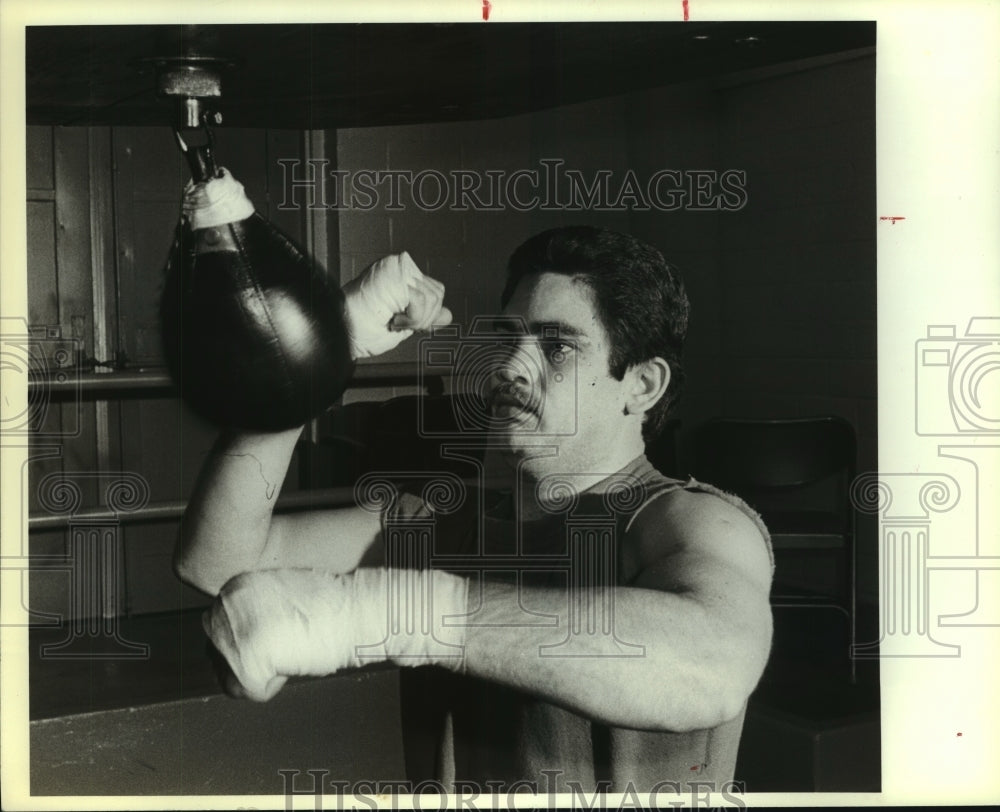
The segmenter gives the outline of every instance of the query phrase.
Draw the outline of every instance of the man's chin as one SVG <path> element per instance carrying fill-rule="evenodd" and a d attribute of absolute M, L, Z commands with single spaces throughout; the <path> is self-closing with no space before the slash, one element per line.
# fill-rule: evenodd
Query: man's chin
<path fill-rule="evenodd" d="M 551 438 L 540 437 L 536 432 L 524 432 L 500 431 L 494 433 L 492 437 L 494 447 L 505 461 L 513 469 L 521 466 L 527 460 L 552 456 L 552 445 Z"/>

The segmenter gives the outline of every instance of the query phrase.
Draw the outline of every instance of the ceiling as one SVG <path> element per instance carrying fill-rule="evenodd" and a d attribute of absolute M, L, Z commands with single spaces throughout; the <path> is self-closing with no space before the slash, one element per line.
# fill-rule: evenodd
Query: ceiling
<path fill-rule="evenodd" d="M 157 26 L 33 26 L 26 29 L 27 120 L 29 124 L 76 125 L 173 125 L 175 107 L 155 94 L 155 72 L 144 58 L 190 54 L 225 58 L 233 63 L 224 73 L 220 109 L 226 125 L 302 129 L 352 127 L 498 117 L 847 50 L 875 46 L 874 22 L 790 22 L 688 23 L 624 22 L 618 23 L 392 24 Z"/>

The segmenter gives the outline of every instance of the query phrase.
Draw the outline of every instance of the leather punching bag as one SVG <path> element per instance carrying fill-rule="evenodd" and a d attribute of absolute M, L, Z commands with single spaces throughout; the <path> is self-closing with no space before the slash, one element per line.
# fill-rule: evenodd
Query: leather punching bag
<path fill-rule="evenodd" d="M 343 316 L 343 296 L 338 286 L 286 235 L 256 212 L 240 186 L 225 169 L 216 176 L 187 186 L 183 212 L 168 259 L 161 308 L 162 330 L 166 362 L 187 404 L 197 413 L 217 425 L 272 432 L 301 425 L 331 405 L 342 392 L 354 368 Z"/>

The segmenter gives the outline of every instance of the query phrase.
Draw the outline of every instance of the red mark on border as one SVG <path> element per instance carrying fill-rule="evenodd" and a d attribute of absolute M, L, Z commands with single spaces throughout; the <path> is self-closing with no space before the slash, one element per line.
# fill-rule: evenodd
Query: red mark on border
<path fill-rule="evenodd" d="M 898 221 L 905 220 L 906 218 L 902 216 L 880 216 L 880 221 L 889 221 L 893 225 Z"/>
<path fill-rule="evenodd" d="M 957 737 L 961 737 L 963 735 L 962 732 L 957 732 Z"/>
<path fill-rule="evenodd" d="M 689 0 L 682 0 L 683 16 L 683 21 L 689 21 Z"/>
<path fill-rule="evenodd" d="M 483 0 L 482 5 L 482 17 L 483 21 L 488 21 L 489 17 L 492 7 L 492 3 L 488 0 Z"/>

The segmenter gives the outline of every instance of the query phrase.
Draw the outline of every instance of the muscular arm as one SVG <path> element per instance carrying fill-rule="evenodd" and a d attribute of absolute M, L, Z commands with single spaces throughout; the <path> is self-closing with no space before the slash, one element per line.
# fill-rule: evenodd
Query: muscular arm
<path fill-rule="evenodd" d="M 285 515 L 272 514 L 301 428 L 279 433 L 223 433 L 206 459 L 181 524 L 173 563 L 178 578 L 210 595 L 216 595 L 227 580 L 240 573 L 277 567 L 318 567 L 337 572 L 349 572 L 359 565 L 368 553 L 378 549 L 379 517 L 356 507 Z"/>
<path fill-rule="evenodd" d="M 224 584 L 235 575 L 262 569 L 285 568 L 320 568 L 334 572 L 350 572 L 362 563 L 378 563 L 380 523 L 378 517 L 357 507 L 279 516 L 272 515 L 301 428 L 277 433 L 223 433 L 204 464 L 181 525 L 174 557 L 174 570 L 180 579 L 210 595 L 217 595 Z M 381 259 L 345 287 L 345 315 L 353 357 L 371 356 L 395 346 L 413 331 L 451 322 L 451 312 L 443 306 L 444 285 L 422 274 L 406 252 Z"/>
<path fill-rule="evenodd" d="M 683 731 L 712 727 L 737 715 L 762 674 L 771 642 L 770 561 L 761 533 L 746 516 L 717 497 L 680 492 L 660 497 L 638 515 L 625 541 L 627 551 L 636 555 L 640 570 L 632 582 L 609 595 L 598 589 L 518 588 L 495 582 L 480 583 L 446 572 L 408 570 L 395 585 L 384 569 L 361 568 L 348 577 L 304 569 L 276 569 L 229 581 L 206 623 L 206 630 L 224 653 L 248 696 L 264 701 L 274 695 L 288 676 L 328 674 L 360 663 L 358 651 L 405 666 L 435 663 L 534 694 L 595 720 L 633 729 Z M 598 608 L 613 599 L 614 637 L 624 645 L 618 650 L 608 634 L 574 634 L 571 648 L 556 648 L 568 640 L 573 609 L 587 602 Z M 392 613 L 420 611 L 420 623 L 408 615 L 390 623 Z M 556 620 L 539 626 L 540 613 Z"/>
<path fill-rule="evenodd" d="M 655 501 L 634 521 L 628 542 L 638 544 L 644 567 L 631 586 L 617 589 L 614 595 L 614 633 L 619 641 L 644 646 L 643 656 L 541 656 L 542 647 L 566 640 L 570 605 L 566 589 L 523 589 L 496 583 L 484 583 L 481 609 L 466 636 L 465 670 L 469 673 L 518 688 L 605 723 L 640 729 L 683 731 L 711 727 L 737 715 L 759 679 L 769 653 L 772 625 L 768 598 L 771 574 L 768 554 L 758 529 L 741 512 L 713 496 L 683 493 Z M 608 654 L 605 637 L 576 634 L 571 654 Z M 526 628 L 524 608 L 557 616 L 558 626 Z M 478 590 L 470 589 L 470 609 L 477 608 Z"/>

